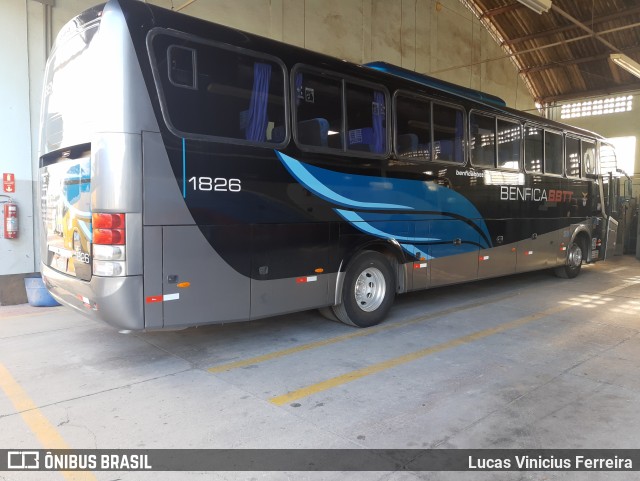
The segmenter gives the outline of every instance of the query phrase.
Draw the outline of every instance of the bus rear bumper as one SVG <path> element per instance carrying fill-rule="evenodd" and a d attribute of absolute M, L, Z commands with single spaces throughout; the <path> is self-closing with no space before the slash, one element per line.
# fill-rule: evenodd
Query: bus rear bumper
<path fill-rule="evenodd" d="M 112 277 L 105 277 L 93 276 L 89 282 L 79 280 L 54 270 L 47 266 L 41 265 L 42 277 L 51 295 L 60 303 L 71 308 L 88 317 L 102 321 L 120 330 L 144 330 L 143 282 L 142 276 Z"/>

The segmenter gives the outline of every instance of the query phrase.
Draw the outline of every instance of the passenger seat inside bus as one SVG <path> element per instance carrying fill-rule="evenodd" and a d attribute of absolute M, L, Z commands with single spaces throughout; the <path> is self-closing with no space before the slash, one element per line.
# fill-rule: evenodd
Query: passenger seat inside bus
<path fill-rule="evenodd" d="M 397 136 L 397 151 L 400 156 L 411 157 L 417 152 L 419 139 L 417 135 L 413 133 L 409 133 L 405 134 L 401 134 Z"/>
<path fill-rule="evenodd" d="M 298 122 L 297 127 L 297 138 L 300 143 L 306 145 L 326 147 L 328 146 L 328 140 L 329 122 L 323 118 L 315 118 Z"/>

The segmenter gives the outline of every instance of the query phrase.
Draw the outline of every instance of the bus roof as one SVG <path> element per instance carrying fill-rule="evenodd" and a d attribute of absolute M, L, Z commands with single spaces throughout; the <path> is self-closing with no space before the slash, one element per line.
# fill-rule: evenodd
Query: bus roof
<path fill-rule="evenodd" d="M 381 61 L 366 63 L 365 66 L 380 71 L 384 72 L 427 86 L 435 88 L 450 93 L 481 102 L 491 104 L 495 106 L 502 107 L 506 107 L 506 102 L 502 99 L 496 96 L 441 80 L 400 67 Z"/>

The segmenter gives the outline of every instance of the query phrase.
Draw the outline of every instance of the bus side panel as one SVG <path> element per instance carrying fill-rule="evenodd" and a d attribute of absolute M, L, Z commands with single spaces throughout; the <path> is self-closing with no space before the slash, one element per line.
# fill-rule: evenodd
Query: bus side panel
<path fill-rule="evenodd" d="M 212 247 L 199 227 L 195 226 L 164 226 L 162 230 L 163 243 L 162 264 L 162 281 L 163 289 L 157 302 L 163 302 L 165 328 L 247 320 L 250 316 L 250 307 L 248 301 L 250 294 L 250 279 L 231 268 Z M 231 225 L 229 226 L 207 226 L 204 231 L 228 240 L 223 246 L 237 250 L 238 257 L 244 256 L 245 266 L 239 266 L 248 272 L 250 260 L 249 251 L 250 226 Z"/>
<path fill-rule="evenodd" d="M 516 273 L 516 247 L 512 244 L 498 246 L 490 249 L 480 250 L 479 257 L 478 278 L 482 279 L 512 274 Z"/>
<path fill-rule="evenodd" d="M 252 245 L 251 315 L 252 319 L 325 306 L 330 303 L 329 296 L 329 281 L 335 285 L 335 273 L 329 273 L 329 252 L 331 223 L 314 223 L 312 224 L 266 224 L 253 226 Z"/>
<path fill-rule="evenodd" d="M 162 227 L 144 227 L 143 231 L 144 243 L 143 251 L 144 259 L 144 283 L 143 287 L 145 303 L 144 305 L 145 323 L 145 329 L 159 329 L 163 327 L 163 302 L 146 302 L 163 293 L 163 288 L 162 281 L 163 277 L 162 266 Z"/>
<path fill-rule="evenodd" d="M 523 272 L 554 267 L 557 262 L 557 253 L 560 249 L 560 243 L 561 231 L 556 230 L 543 234 L 537 234 L 533 227 L 524 231 L 530 236 L 517 243 L 517 272 Z"/>
<path fill-rule="evenodd" d="M 428 254 L 433 258 L 430 262 L 431 286 L 445 285 L 475 280 L 478 275 L 478 261 L 480 236 L 463 239 L 456 237 L 459 221 L 441 220 L 434 220 L 430 224 L 431 237 L 440 241 L 431 245 Z"/>
<path fill-rule="evenodd" d="M 427 258 L 427 247 L 423 246 L 417 255 L 418 259 L 410 264 L 411 274 L 411 284 L 407 290 L 418 290 L 428 288 L 430 283 L 430 263 Z M 421 239 L 428 238 L 430 235 L 429 231 L 430 221 L 419 221 L 415 223 L 414 232 L 414 237 L 417 239 Z"/>
<path fill-rule="evenodd" d="M 178 186 L 183 182 L 178 182 L 171 167 L 167 152 L 161 134 L 154 132 L 143 132 L 143 164 L 144 174 L 143 178 L 144 186 L 144 206 L 143 219 L 144 225 L 193 225 L 195 222 L 184 201 L 183 194 Z"/>

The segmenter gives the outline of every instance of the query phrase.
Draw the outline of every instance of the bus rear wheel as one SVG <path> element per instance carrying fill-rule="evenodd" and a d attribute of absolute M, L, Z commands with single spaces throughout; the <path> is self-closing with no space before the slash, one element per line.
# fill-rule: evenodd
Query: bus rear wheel
<path fill-rule="evenodd" d="M 354 258 L 347 268 L 341 296 L 341 303 L 332 307 L 333 312 L 340 321 L 346 324 L 358 327 L 369 327 L 380 323 L 386 316 L 392 305 L 395 295 L 395 276 L 391 263 L 383 254 L 372 251 L 363 251 Z"/>
<path fill-rule="evenodd" d="M 577 242 L 572 241 L 567 250 L 567 258 L 564 265 L 556 268 L 554 272 L 559 277 L 569 279 L 575 278 L 580 273 L 582 262 L 582 257 L 583 255 L 581 246 Z"/>

